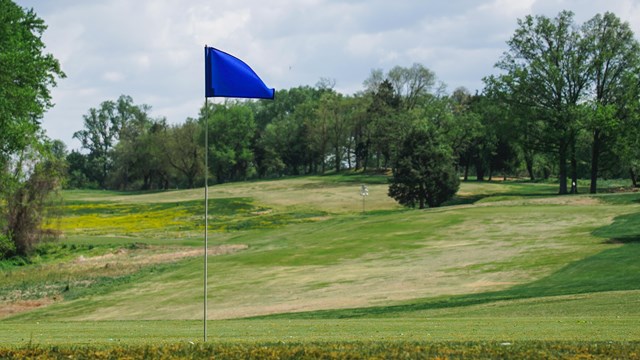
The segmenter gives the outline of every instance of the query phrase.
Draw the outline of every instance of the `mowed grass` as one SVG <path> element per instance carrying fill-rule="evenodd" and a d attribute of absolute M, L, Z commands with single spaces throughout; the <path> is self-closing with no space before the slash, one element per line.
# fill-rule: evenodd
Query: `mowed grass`
<path fill-rule="evenodd" d="M 640 243 L 639 195 L 635 194 L 555 196 L 555 185 L 511 182 L 499 183 L 463 183 L 458 198 L 446 207 L 421 211 L 402 209 L 387 197 L 384 177 L 331 176 L 233 184 L 211 187 L 211 247 L 237 247 L 209 258 L 209 297 L 210 341 L 224 343 L 380 341 L 640 341 Z M 91 192 L 65 192 L 66 215 L 59 223 L 66 237 L 61 243 L 83 249 L 84 267 L 71 255 L 57 259 L 44 258 L 39 264 L 3 270 L 0 295 L 58 286 L 58 290 L 46 294 L 47 306 L 34 305 L 32 311 L 20 311 L 0 323 L 0 336 L 10 344 L 96 344 L 198 341 L 201 337 L 203 267 L 201 245 L 203 190 L 199 189 L 142 194 L 102 193 L 94 200 Z M 363 213 L 359 184 L 367 182 L 370 193 Z M 153 256 L 163 260 L 143 262 L 142 258 Z"/>

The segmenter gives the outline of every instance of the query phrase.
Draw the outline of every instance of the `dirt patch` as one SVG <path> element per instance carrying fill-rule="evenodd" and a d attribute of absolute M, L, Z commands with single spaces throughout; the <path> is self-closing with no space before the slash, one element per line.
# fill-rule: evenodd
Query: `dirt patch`
<path fill-rule="evenodd" d="M 631 186 L 629 187 L 620 187 L 612 188 L 601 190 L 599 188 L 599 192 L 604 193 L 631 193 L 640 192 L 640 188 Z"/>
<path fill-rule="evenodd" d="M 563 205 L 596 205 L 600 204 L 600 200 L 592 197 L 586 196 L 574 196 L 566 195 L 568 196 L 563 196 L 546 198 L 531 200 L 531 204 L 540 204 Z"/>
<path fill-rule="evenodd" d="M 68 280 L 67 287 L 89 287 L 94 281 L 90 274 L 99 274 L 100 276 L 117 277 L 133 273 L 146 266 L 174 262 L 188 258 L 204 256 L 204 248 L 172 248 L 148 246 L 144 248 L 132 249 L 120 248 L 108 254 L 88 257 L 80 256 L 74 260 L 66 263 L 48 265 L 44 267 L 43 271 L 51 270 L 60 273 L 65 273 Z M 24 299 L 25 293 L 19 289 L 0 302 L 0 319 L 53 304 L 63 299 L 63 284 L 56 287 L 52 285 L 46 285 L 38 289 L 42 291 L 41 298 L 37 299 Z M 228 254 L 248 249 L 248 245 L 242 244 L 223 245 L 209 246 L 207 254 L 213 256 Z"/>
<path fill-rule="evenodd" d="M 481 290 L 488 287 L 493 289 L 501 287 L 511 286 L 517 284 L 513 282 L 499 282 L 493 281 L 479 280 L 471 283 L 466 284 L 463 286 L 470 288 L 474 291 Z"/>
<path fill-rule="evenodd" d="M 190 257 L 202 256 L 205 249 L 183 248 L 169 252 L 155 253 L 150 254 L 147 252 L 142 253 L 121 248 L 114 252 L 103 255 L 90 257 L 79 256 L 74 262 L 77 264 L 89 264 L 102 263 L 106 261 L 111 261 L 127 259 L 138 264 L 150 264 L 170 262 L 179 260 Z M 214 256 L 232 253 L 248 249 L 248 245 L 242 244 L 233 244 L 229 245 L 225 245 L 209 246 L 207 252 L 209 256 Z"/>
<path fill-rule="evenodd" d="M 48 298 L 32 300 L 24 300 L 8 303 L 0 303 L 0 319 L 23 312 L 33 310 L 40 307 L 47 306 L 54 303 L 56 300 Z"/>
<path fill-rule="evenodd" d="M 184 258 L 191 257 L 202 256 L 204 252 L 204 249 L 194 249 L 190 250 L 187 250 L 175 252 L 150 255 L 139 255 L 145 258 L 145 262 L 152 263 L 159 263 L 176 261 Z M 248 245 L 242 244 L 237 244 L 233 245 L 221 245 L 207 248 L 207 254 L 210 256 L 214 256 L 228 254 L 248 249 Z"/>

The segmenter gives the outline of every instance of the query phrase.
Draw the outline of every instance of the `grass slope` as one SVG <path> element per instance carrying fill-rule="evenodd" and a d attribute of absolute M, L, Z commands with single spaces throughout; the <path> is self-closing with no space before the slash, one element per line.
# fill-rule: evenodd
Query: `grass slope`
<path fill-rule="evenodd" d="M 244 247 L 209 258 L 209 319 L 268 317 L 260 319 L 216 321 L 214 336 L 219 341 L 283 341 L 289 337 L 297 341 L 422 340 L 640 340 L 640 282 L 638 261 L 640 228 L 639 203 L 637 194 L 609 194 L 598 196 L 553 196 L 556 187 L 544 184 L 514 183 L 464 183 L 453 206 L 422 211 L 404 211 L 386 196 L 386 185 L 381 177 L 333 176 L 221 185 L 211 188 L 212 245 Z M 57 284 L 58 290 L 45 296 L 53 304 L 16 315 L 0 323 L 0 334 L 7 337 L 10 328 L 20 329 L 7 340 L 13 343 L 27 341 L 28 332 L 43 342 L 60 343 L 72 335 L 88 341 L 109 342 L 107 335 L 125 319 L 131 330 L 118 339 L 197 339 L 197 319 L 202 317 L 202 253 L 196 256 L 201 240 L 201 189 L 155 193 L 71 192 L 65 193 L 67 210 L 60 226 L 67 236 L 63 244 L 81 248 L 86 259 L 99 259 L 85 266 L 81 274 L 70 276 L 78 260 L 43 258 L 39 264 L 5 270 L 0 280 L 0 296 L 11 302 L 8 294 L 25 294 Z M 364 215 L 358 189 L 361 182 L 371 184 Z M 51 329 L 68 327 L 78 330 L 53 334 Z M 90 331 L 91 323 L 106 329 Z M 168 254 L 191 254 L 174 258 Z"/>

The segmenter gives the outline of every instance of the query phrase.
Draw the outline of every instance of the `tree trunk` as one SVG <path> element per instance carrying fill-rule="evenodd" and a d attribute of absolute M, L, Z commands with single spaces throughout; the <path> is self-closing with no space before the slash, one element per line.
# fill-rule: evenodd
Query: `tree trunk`
<path fill-rule="evenodd" d="M 425 197 L 424 188 L 424 184 L 420 183 L 419 188 L 419 209 L 424 209 L 425 207 Z"/>
<path fill-rule="evenodd" d="M 560 142 L 559 153 L 559 176 L 558 174 L 559 182 L 559 195 L 563 195 L 568 193 L 567 188 L 567 177 L 568 173 L 567 164 L 567 145 L 564 140 Z"/>
<path fill-rule="evenodd" d="M 370 151 L 369 153 L 370 143 L 368 139 L 365 143 L 364 148 L 362 155 L 361 162 L 361 166 L 364 172 L 366 172 L 368 167 L 369 157 Z"/>
<path fill-rule="evenodd" d="M 480 158 L 479 157 L 476 161 L 476 167 L 475 165 L 476 171 L 476 180 L 479 181 L 484 181 L 484 167 Z"/>
<path fill-rule="evenodd" d="M 107 174 L 108 170 L 107 169 L 107 165 L 106 161 L 105 161 L 102 168 L 102 172 L 101 187 L 104 191 L 106 188 Z"/>
<path fill-rule="evenodd" d="M 525 151 L 525 158 L 526 168 L 531 181 L 535 181 L 535 176 L 533 170 L 533 155 Z"/>
<path fill-rule="evenodd" d="M 150 186 L 150 176 L 147 174 L 146 173 L 143 177 L 143 183 L 142 190 L 148 190 Z"/>
<path fill-rule="evenodd" d="M 575 150 L 575 145 L 576 141 L 572 139 L 571 146 L 571 177 L 572 181 L 571 186 L 571 194 L 577 194 L 578 192 L 577 166 L 577 162 Z"/>
<path fill-rule="evenodd" d="M 469 161 L 467 161 L 464 166 L 464 176 L 463 181 L 468 181 L 469 164 Z"/>
<path fill-rule="evenodd" d="M 638 188 L 637 177 L 637 175 L 633 168 L 630 168 L 629 170 L 632 183 L 632 184 L 634 188 Z"/>
<path fill-rule="evenodd" d="M 598 174 L 599 158 L 601 146 L 601 131 L 597 129 L 594 132 L 592 149 L 591 160 L 591 174 L 590 193 L 593 194 L 597 193 L 597 182 Z"/>
<path fill-rule="evenodd" d="M 355 171 L 359 170 L 361 166 L 361 159 L 362 151 L 361 146 L 358 146 L 361 144 L 360 139 L 360 128 L 358 127 L 355 132 L 354 137 L 354 147 L 355 159 Z"/>

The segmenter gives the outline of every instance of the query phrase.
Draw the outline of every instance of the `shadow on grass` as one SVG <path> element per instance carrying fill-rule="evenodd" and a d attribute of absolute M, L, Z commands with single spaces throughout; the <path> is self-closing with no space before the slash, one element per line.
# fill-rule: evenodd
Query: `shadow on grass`
<path fill-rule="evenodd" d="M 488 200 L 492 199 L 495 201 L 510 200 L 539 198 L 552 196 L 556 196 L 556 194 L 544 192 L 525 193 L 515 192 L 506 192 L 497 194 L 493 193 L 483 194 L 479 194 L 464 196 L 460 196 L 458 195 L 442 204 L 442 206 L 446 206 L 465 205 L 474 204 L 481 201 L 486 199 Z"/>
<path fill-rule="evenodd" d="M 605 195 L 599 194 L 598 199 L 606 203 L 614 205 L 623 205 L 636 204 L 640 203 L 640 192 L 634 192 L 630 193 L 621 193 L 603 194 Z"/>
<path fill-rule="evenodd" d="M 611 224 L 599 228 L 593 231 L 592 235 L 612 241 L 616 241 L 619 243 L 632 243 L 637 242 L 640 237 L 640 213 L 632 213 L 624 215 L 617 216 Z"/>
<path fill-rule="evenodd" d="M 635 235 L 620 236 L 621 232 L 625 234 L 630 232 L 624 225 L 631 221 L 640 221 L 640 213 L 617 217 L 612 224 L 601 228 L 593 232 L 596 236 L 604 235 L 611 236 L 609 242 L 616 241 L 624 245 L 602 251 L 595 255 L 570 264 L 549 276 L 527 284 L 517 285 L 506 290 L 483 293 L 425 299 L 406 304 L 350 309 L 343 309 L 268 316 L 270 318 L 353 318 L 383 316 L 434 309 L 462 307 L 508 300 L 527 299 L 542 297 L 580 294 L 598 292 L 632 290 L 640 290 L 640 230 L 640 226 L 634 227 Z"/>
<path fill-rule="evenodd" d="M 627 244 L 636 243 L 640 244 L 640 236 L 631 236 L 633 237 L 628 237 L 614 238 L 606 240 L 604 243 L 609 244 Z"/>

